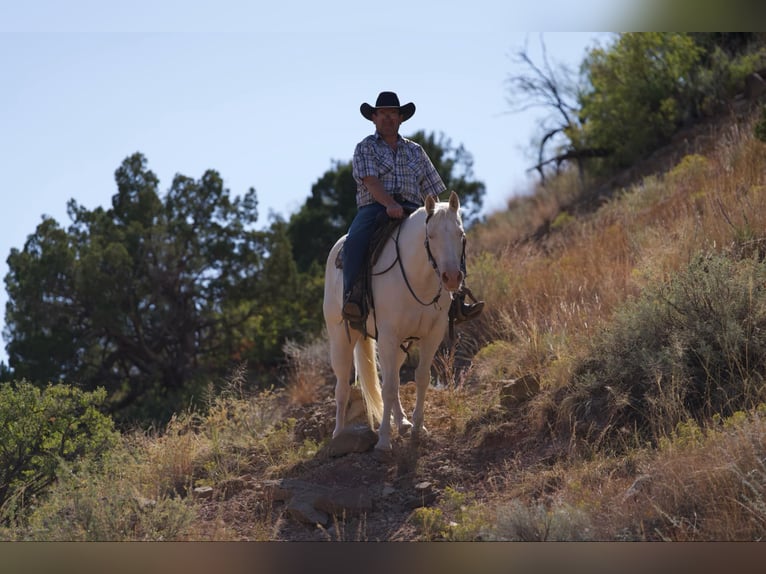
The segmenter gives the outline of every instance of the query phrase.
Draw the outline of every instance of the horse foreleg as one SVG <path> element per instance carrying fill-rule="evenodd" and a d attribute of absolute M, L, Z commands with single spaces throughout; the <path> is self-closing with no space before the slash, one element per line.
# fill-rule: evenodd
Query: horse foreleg
<path fill-rule="evenodd" d="M 335 389 L 336 413 L 336 424 L 332 435 L 334 439 L 342 430 L 345 426 L 346 413 L 349 395 L 350 395 L 350 384 L 348 380 L 342 380 L 341 378 L 337 378 Z"/>
<path fill-rule="evenodd" d="M 388 451 L 392 449 L 391 438 L 391 417 L 393 413 L 398 425 L 404 417 L 399 398 L 399 383 L 398 368 L 400 361 L 398 356 L 399 350 L 396 345 L 384 344 L 380 341 L 378 346 L 381 369 L 382 383 L 381 388 L 383 403 L 382 419 L 378 431 L 378 441 L 375 448 L 382 451 Z"/>
<path fill-rule="evenodd" d="M 423 341 L 421 345 L 419 362 L 415 372 L 416 394 L 416 401 L 412 417 L 414 425 L 413 432 L 413 436 L 417 437 L 421 431 L 425 433 L 429 432 L 424 426 L 424 409 L 426 392 L 430 382 L 430 376 L 431 366 L 438 344 Z"/>
<path fill-rule="evenodd" d="M 392 449 L 391 438 L 391 413 L 394 400 L 391 393 L 392 387 L 391 381 L 384 380 L 382 387 L 383 407 L 382 419 L 378 431 L 378 440 L 374 448 L 380 450 L 387 451 Z"/>
<path fill-rule="evenodd" d="M 399 389 L 399 386 L 401 382 L 397 374 L 396 387 L 397 391 L 393 397 L 394 402 L 392 407 L 392 411 L 394 422 L 397 427 L 398 431 L 401 436 L 405 436 L 409 432 L 413 425 L 406 417 L 401 401 Z M 406 357 L 406 353 L 400 347 L 397 356 L 397 366 L 396 373 L 399 373 L 402 365 Z"/>

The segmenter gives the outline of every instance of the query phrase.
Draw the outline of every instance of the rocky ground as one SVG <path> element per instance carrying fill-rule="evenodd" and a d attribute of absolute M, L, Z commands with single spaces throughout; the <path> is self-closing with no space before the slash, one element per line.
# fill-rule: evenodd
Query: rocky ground
<path fill-rule="evenodd" d="M 266 480 L 255 476 L 245 476 L 198 495 L 210 498 L 202 502 L 202 517 L 212 538 L 223 524 L 228 532 L 234 531 L 239 539 L 263 539 L 287 541 L 318 541 L 335 540 L 396 541 L 417 540 L 418 533 L 410 517 L 416 508 L 434 505 L 447 487 L 470 493 L 480 499 L 506 486 L 508 465 L 530 457 L 544 458 L 552 455 L 546 449 L 530 451 L 525 431 L 513 417 L 513 410 L 496 404 L 491 389 L 459 391 L 432 387 L 427 394 L 426 424 L 430 432 L 416 441 L 409 437 L 396 437 L 392 454 L 381 456 L 373 450 L 376 436 L 365 423 L 363 416 L 357 417 L 344 435 L 329 441 L 334 422 L 334 404 L 331 393 L 315 404 L 293 408 L 290 415 L 298 419 L 295 438 L 309 437 L 324 445 L 313 457 L 289 469 L 283 476 Z M 402 403 L 409 413 L 414 405 L 414 383 L 401 386 Z M 476 408 L 483 402 L 489 406 L 486 410 Z M 351 410 L 361 410 L 352 401 Z"/>

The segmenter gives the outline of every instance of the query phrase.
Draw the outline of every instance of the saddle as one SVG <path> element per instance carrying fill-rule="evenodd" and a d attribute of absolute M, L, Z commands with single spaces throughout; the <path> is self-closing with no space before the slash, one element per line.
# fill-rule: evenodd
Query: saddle
<path fill-rule="evenodd" d="M 351 290 L 361 294 L 359 299 L 362 307 L 362 319 L 358 322 L 352 322 L 351 327 L 363 333 L 365 337 L 369 336 L 366 329 L 366 324 L 370 310 L 374 310 L 374 302 L 372 294 L 372 269 L 378 260 L 387 241 L 412 212 L 405 208 L 405 217 L 400 219 L 390 219 L 385 212 L 381 212 L 376 219 L 375 229 L 372 235 L 361 270 Z M 343 269 L 343 252 L 345 248 L 345 242 L 339 251 L 335 261 L 335 266 L 339 269 Z"/>

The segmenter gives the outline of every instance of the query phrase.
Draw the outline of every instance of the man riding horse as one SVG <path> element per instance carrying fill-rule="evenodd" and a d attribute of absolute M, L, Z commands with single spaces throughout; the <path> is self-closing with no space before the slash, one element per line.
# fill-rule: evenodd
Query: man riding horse
<path fill-rule="evenodd" d="M 364 102 L 360 108 L 361 114 L 375 124 L 376 131 L 356 145 L 353 160 L 353 175 L 357 183 L 356 200 L 358 211 L 349 228 L 343 251 L 343 318 L 355 327 L 363 323 L 366 314 L 360 278 L 360 273 L 367 259 L 367 252 L 380 215 L 384 212 L 390 219 L 401 219 L 424 204 L 426 197 L 431 196 L 435 199 L 447 189 L 422 146 L 399 135 L 399 125 L 413 116 L 416 106 L 411 102 L 402 106 L 396 93 L 385 91 L 379 94 L 374 107 Z M 457 323 L 477 317 L 482 311 L 485 302 L 465 303 L 465 295 L 473 296 L 466 287 L 453 295 L 450 313 Z M 464 257 L 461 264 L 464 277 L 466 273 Z"/>

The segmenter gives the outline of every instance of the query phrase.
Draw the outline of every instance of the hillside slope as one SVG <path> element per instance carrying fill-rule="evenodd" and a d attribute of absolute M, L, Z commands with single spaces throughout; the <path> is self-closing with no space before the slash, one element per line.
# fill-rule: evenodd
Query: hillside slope
<path fill-rule="evenodd" d="M 207 534 L 214 535 L 216 523 L 246 539 L 251 531 L 246 509 L 269 507 L 263 519 L 274 527 L 266 537 L 278 540 L 576 540 L 681 540 L 750 539 L 762 537 L 766 518 L 761 507 L 766 486 L 766 438 L 760 406 L 737 407 L 698 422 L 684 414 L 648 442 L 636 428 L 615 429 L 597 420 L 612 407 L 605 401 L 586 435 L 579 435 L 576 410 L 562 418 L 561 406 L 586 390 L 572 387 L 573 372 L 597 327 L 571 324 L 589 318 L 582 285 L 596 286 L 586 267 L 570 270 L 572 282 L 579 284 L 581 312 L 567 315 L 568 325 L 557 325 L 562 311 L 550 312 L 551 304 L 534 306 L 524 318 L 517 308 L 524 296 L 511 287 L 502 294 L 486 289 L 496 274 L 508 273 L 523 246 L 524 254 L 517 273 L 538 273 L 538 265 L 558 265 L 557 286 L 543 285 L 559 307 L 567 306 L 566 267 L 579 249 L 602 256 L 601 265 L 609 266 L 610 257 L 625 257 L 623 286 L 611 302 L 605 296 L 591 322 L 608 326 L 612 311 L 656 281 L 673 276 L 696 249 L 731 248 L 738 232 L 729 197 L 759 196 L 764 191 L 763 144 L 752 139 L 753 112 L 744 101 L 728 116 L 686 129 L 666 148 L 591 194 L 543 206 L 551 210 L 546 225 L 497 241 L 496 221 L 475 233 L 473 253 L 493 253 L 508 266 L 478 267 L 471 285 L 487 291 L 489 311 L 482 324 L 469 326 L 463 333 L 463 347 L 483 349 L 457 382 L 429 389 L 425 420 L 431 434 L 415 445 L 407 438 L 397 438 L 393 456 L 383 461 L 368 450 L 332 457 L 327 451 L 334 413 L 331 380 L 319 384 L 314 401 L 288 411 L 296 420 L 296 440 L 310 439 L 324 448 L 268 479 L 248 474 L 237 493 L 203 503 Z M 508 397 L 509 383 L 530 373 L 542 388 L 534 397 Z M 401 390 L 406 411 L 414 406 L 413 384 L 404 384 Z M 719 228 L 713 230 L 701 218 L 716 204 L 722 208 L 712 216 Z M 698 220 L 696 232 L 677 226 L 688 217 Z M 621 446 L 604 439 L 608 432 L 623 437 Z M 743 241 L 761 242 L 761 226 Z M 566 225 L 551 225 L 561 213 L 567 213 Z M 640 246 L 640 234 L 656 237 Z M 750 212 L 750 223 L 761 221 L 759 213 Z M 623 249 L 633 249 L 629 256 L 613 255 Z M 599 405 L 595 395 L 579 399 Z M 545 323 L 548 335 L 533 332 Z M 561 346 L 539 350 L 541 344 Z"/>
<path fill-rule="evenodd" d="M 292 370 L 285 386 L 248 395 L 242 366 L 223 389 L 211 393 L 205 413 L 179 413 L 161 433 L 125 433 L 120 448 L 107 460 L 76 473 L 63 473 L 47 498 L 35 501 L 29 519 L 0 529 L 0 538 L 12 540 L 253 540 L 295 541 L 566 540 L 756 540 L 766 535 L 766 227 L 766 144 L 752 137 L 759 110 L 742 101 L 729 116 L 687 129 L 672 144 L 629 172 L 584 193 L 569 173 L 527 198 L 517 198 L 468 237 L 470 286 L 488 302 L 483 316 L 459 329 L 459 344 L 438 354 L 424 412 L 429 434 L 414 443 L 410 437 L 395 437 L 393 454 L 383 458 L 372 452 L 375 435 L 365 428 L 359 396 L 352 403 L 352 432 L 342 440 L 330 441 L 334 420 L 333 383 L 326 340 L 287 349 Z M 410 365 L 404 365 L 401 390 L 403 407 L 410 413 L 415 403 Z"/>

